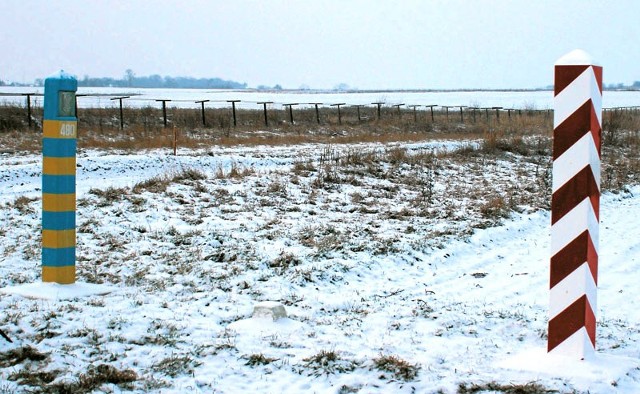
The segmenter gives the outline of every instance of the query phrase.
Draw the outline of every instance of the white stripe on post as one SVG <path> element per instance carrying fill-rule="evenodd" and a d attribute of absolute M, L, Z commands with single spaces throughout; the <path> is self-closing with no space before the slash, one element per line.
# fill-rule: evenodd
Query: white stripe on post
<path fill-rule="evenodd" d="M 548 351 L 580 359 L 593 354 L 595 349 L 598 250 L 600 182 L 600 159 L 602 108 L 602 67 L 596 65 L 584 51 L 576 50 L 562 57 L 555 63 L 554 110 L 553 176 L 550 280 L 550 299 L 548 341 Z"/>

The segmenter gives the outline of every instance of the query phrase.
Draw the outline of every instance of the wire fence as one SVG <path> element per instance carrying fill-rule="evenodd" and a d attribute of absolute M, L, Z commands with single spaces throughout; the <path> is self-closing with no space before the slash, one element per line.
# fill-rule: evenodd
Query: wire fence
<path fill-rule="evenodd" d="M 477 106 L 399 103 L 395 104 L 379 101 L 367 104 L 340 102 L 298 102 L 252 101 L 235 99 L 215 100 L 208 99 L 200 100 L 177 98 L 143 98 L 132 95 L 102 94 L 76 94 L 76 112 L 80 126 L 103 128 L 119 128 L 123 130 L 135 126 L 141 126 L 145 129 L 166 127 L 214 128 L 227 129 L 240 127 L 259 128 L 275 128 L 284 125 L 350 125 L 376 121 L 398 122 L 420 124 L 436 123 L 447 124 L 454 123 L 463 124 L 483 122 L 509 122 L 522 117 L 541 116 L 551 120 L 553 113 L 552 109 L 514 108 L 495 106 L 487 107 Z M 0 96 L 17 98 L 24 97 L 24 105 L 0 101 L 0 130 L 16 130 L 41 127 L 42 122 L 43 102 L 41 93 L 0 93 Z M 626 107 L 604 108 L 604 113 L 620 113 L 637 114 L 640 110 L 640 105 Z"/>

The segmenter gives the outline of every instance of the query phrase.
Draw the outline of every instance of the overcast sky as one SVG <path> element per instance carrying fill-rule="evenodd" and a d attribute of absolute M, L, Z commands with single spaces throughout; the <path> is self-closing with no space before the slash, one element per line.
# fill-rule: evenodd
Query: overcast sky
<path fill-rule="evenodd" d="M 576 48 L 584 49 L 603 66 L 605 83 L 631 83 L 640 79 L 640 1 L 520 0 L 509 1 L 469 0 L 334 0 L 165 0 L 138 1 L 134 0 L 0 0 L 0 80 L 28 83 L 62 69 L 80 77 L 122 77 L 128 68 L 140 77 L 155 74 L 170 76 L 218 77 L 247 83 L 250 87 L 279 84 L 286 88 L 297 88 L 304 85 L 314 88 L 333 88 L 341 82 L 360 89 L 389 88 L 533 88 L 552 85 L 553 64 L 559 57 Z"/>

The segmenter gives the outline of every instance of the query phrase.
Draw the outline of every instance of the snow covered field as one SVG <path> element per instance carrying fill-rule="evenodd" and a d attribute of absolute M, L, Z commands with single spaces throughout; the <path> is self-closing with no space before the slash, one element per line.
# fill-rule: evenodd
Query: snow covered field
<path fill-rule="evenodd" d="M 635 393 L 640 391 L 640 313 L 638 309 L 640 186 L 602 197 L 597 344 L 603 358 L 593 364 L 567 362 L 531 356 L 545 350 L 548 298 L 550 167 L 548 154 L 535 154 L 536 141 L 529 141 L 527 153 L 482 151 L 481 143 L 439 142 L 405 144 L 307 145 L 286 147 L 214 148 L 207 151 L 179 151 L 176 157 L 163 150 L 132 154 L 81 151 L 78 157 L 77 280 L 113 286 L 111 294 L 63 300 L 29 299 L 14 295 L 0 295 L 0 327 L 14 342 L 0 341 L 0 393 L 38 388 L 44 392 L 125 391 L 176 393 L 436 393 L 503 392 L 520 387 L 524 392 Z M 0 287 L 13 287 L 40 281 L 40 159 L 39 155 L 0 155 Z M 262 300 L 283 302 L 289 317 L 276 321 L 251 318 L 253 307 Z"/>
<path fill-rule="evenodd" d="M 279 108 L 286 103 L 316 103 L 323 103 L 327 106 L 334 103 L 347 103 L 347 105 L 361 105 L 370 106 L 374 102 L 382 102 L 388 105 L 402 104 L 411 105 L 422 105 L 491 107 L 545 109 L 552 108 L 553 95 L 551 91 L 437 91 L 415 92 L 408 91 L 354 92 L 324 91 L 274 91 L 236 90 L 178 89 L 100 88 L 79 88 L 78 94 L 100 95 L 133 96 L 124 101 L 124 105 L 130 107 L 159 106 L 155 99 L 170 99 L 169 107 L 199 108 L 198 100 L 210 100 L 206 107 L 217 108 L 227 108 L 231 105 L 226 100 L 242 100 L 235 105 L 239 108 L 259 110 L 263 107 L 258 102 L 273 102 Z M 603 108 L 640 106 L 640 91 L 604 91 L 603 96 Z M 104 96 L 88 96 L 78 98 L 78 107 L 83 108 L 93 108 L 116 107 L 118 102 Z M 25 93 L 43 93 L 42 87 L 0 87 L 0 93 L 20 94 Z M 26 98 L 18 96 L 0 96 L 0 103 L 11 103 L 24 106 Z M 32 97 L 33 105 L 38 106 L 42 105 L 42 97 Z"/>

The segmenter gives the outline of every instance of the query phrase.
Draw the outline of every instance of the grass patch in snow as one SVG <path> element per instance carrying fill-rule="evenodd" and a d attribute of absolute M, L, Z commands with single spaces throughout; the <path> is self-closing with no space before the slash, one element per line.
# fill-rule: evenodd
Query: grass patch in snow
<path fill-rule="evenodd" d="M 4 368 L 14 366 L 19 364 L 25 361 L 42 361 L 46 359 L 48 355 L 40 352 L 36 349 L 30 346 L 23 346 L 23 347 L 10 350 L 6 352 L 0 353 L 0 368 Z"/>
<path fill-rule="evenodd" d="M 464 394 L 489 393 L 523 394 L 536 394 L 557 393 L 560 391 L 548 389 L 538 383 L 532 382 L 525 384 L 502 384 L 495 382 L 488 382 L 490 383 L 474 384 L 476 383 L 471 384 L 461 383 L 458 387 L 457 394 Z"/>
<path fill-rule="evenodd" d="M 332 350 L 323 350 L 314 355 L 304 359 L 304 367 L 310 371 L 310 375 L 318 376 L 339 373 L 349 372 L 354 370 L 358 367 L 359 363 L 352 360 L 346 360 L 341 357 L 339 352 Z"/>
<path fill-rule="evenodd" d="M 184 374 L 192 374 L 194 369 L 201 364 L 188 355 L 172 355 L 164 359 L 153 365 L 152 369 L 153 371 L 162 373 L 170 377 L 174 378 L 179 375 Z"/>
<path fill-rule="evenodd" d="M 268 357 L 261 353 L 260 353 L 242 357 L 247 359 L 247 363 L 246 361 L 245 365 L 252 366 L 263 365 L 267 365 L 275 361 L 278 361 L 278 359 Z"/>
<path fill-rule="evenodd" d="M 132 383 L 139 379 L 135 371 L 129 369 L 121 370 L 107 364 L 100 364 L 95 367 L 89 366 L 87 372 L 79 375 L 76 380 L 68 381 L 64 381 L 45 386 L 42 392 L 47 393 L 86 393 L 91 392 L 99 388 L 104 384 L 114 384 L 118 386 L 122 389 L 133 389 Z"/>
<path fill-rule="evenodd" d="M 415 379 L 420 368 L 419 364 L 412 364 L 405 360 L 404 360 L 397 356 L 393 355 L 381 355 L 381 356 L 373 359 L 374 367 L 378 370 L 391 373 L 394 379 L 400 379 L 406 381 L 410 381 Z M 387 376 L 383 374 L 379 377 L 382 379 L 387 379 Z"/>

